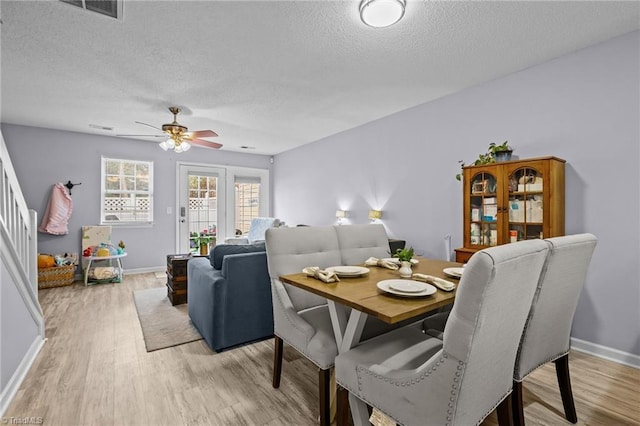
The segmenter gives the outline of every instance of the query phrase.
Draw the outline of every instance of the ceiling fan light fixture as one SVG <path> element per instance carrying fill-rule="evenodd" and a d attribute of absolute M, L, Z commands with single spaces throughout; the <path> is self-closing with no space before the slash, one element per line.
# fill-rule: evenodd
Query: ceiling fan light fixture
<path fill-rule="evenodd" d="M 381 28 L 390 26 L 398 22 L 403 17 L 405 10 L 406 0 L 362 0 L 359 7 L 361 19 L 366 25 L 376 28 Z"/>
<path fill-rule="evenodd" d="M 152 125 L 136 121 L 136 123 L 148 126 L 158 130 L 162 130 L 166 135 L 116 135 L 119 136 L 142 136 L 165 137 L 166 139 L 158 144 L 160 148 L 167 152 L 170 149 L 177 153 L 186 152 L 194 145 L 202 147 L 218 149 L 224 145 L 217 143 L 202 139 L 203 138 L 218 137 L 217 133 L 211 130 L 206 130 L 188 131 L 187 127 L 182 125 L 177 122 L 177 114 L 181 111 L 179 107 L 172 106 L 168 109 L 173 115 L 173 122 L 168 124 L 164 124 L 161 129 Z"/>

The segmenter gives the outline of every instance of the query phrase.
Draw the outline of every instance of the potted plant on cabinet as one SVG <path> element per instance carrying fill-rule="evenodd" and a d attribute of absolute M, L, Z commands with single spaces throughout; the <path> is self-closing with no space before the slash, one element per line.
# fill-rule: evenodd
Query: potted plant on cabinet
<path fill-rule="evenodd" d="M 399 259 L 401 265 L 399 270 L 400 276 L 405 278 L 412 276 L 412 272 L 411 268 L 412 264 L 411 261 L 414 254 L 414 250 L 411 246 L 409 249 L 398 249 L 394 255 L 392 256 Z"/>
<path fill-rule="evenodd" d="M 496 162 L 510 161 L 513 150 L 508 144 L 508 141 L 504 141 L 502 144 L 498 144 L 492 143 L 489 145 L 488 152 L 490 152 L 494 158 Z"/>
<path fill-rule="evenodd" d="M 504 141 L 502 144 L 490 143 L 486 153 L 479 154 L 478 157 L 471 165 L 480 165 L 506 161 L 510 160 L 513 150 L 513 148 L 508 145 L 508 141 Z M 461 160 L 457 161 L 462 169 L 466 164 Z M 456 174 L 456 179 L 460 181 L 462 178 L 462 173 Z"/>

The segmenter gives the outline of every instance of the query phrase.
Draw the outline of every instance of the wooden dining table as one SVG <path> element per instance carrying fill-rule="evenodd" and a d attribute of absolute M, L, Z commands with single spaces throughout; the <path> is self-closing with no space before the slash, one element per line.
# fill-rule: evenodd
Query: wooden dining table
<path fill-rule="evenodd" d="M 326 283 L 303 273 L 283 275 L 279 277 L 282 282 L 321 296 L 327 299 L 338 353 L 342 353 L 358 345 L 368 316 L 371 315 L 389 324 L 395 324 L 405 320 L 418 319 L 422 316 L 454 302 L 457 289 L 458 280 L 445 275 L 443 271 L 446 268 L 463 266 L 458 263 L 420 257 L 416 257 L 419 263 L 412 265 L 412 272 L 424 274 L 448 280 L 456 284 L 456 289 L 448 292 L 438 289 L 433 295 L 416 297 L 395 295 L 381 290 L 377 287 L 378 282 L 391 279 L 401 279 L 398 271 L 376 266 L 367 266 L 370 272 L 356 277 L 342 277 L 339 282 Z M 368 411 L 357 400 L 356 396 L 349 394 L 349 401 L 354 425 L 367 425 Z"/>
<path fill-rule="evenodd" d="M 291 274 L 280 276 L 280 281 L 327 298 L 339 353 L 348 350 L 358 344 L 367 315 L 371 315 L 387 323 L 392 324 L 418 317 L 442 307 L 453 303 L 457 289 L 448 293 L 439 289 L 432 295 L 419 297 L 399 296 L 379 290 L 376 283 L 384 280 L 401 278 L 398 271 L 376 266 L 368 266 L 369 273 L 356 277 L 342 277 L 339 282 L 326 283 L 303 273 Z M 446 279 L 457 284 L 458 280 L 445 275 L 443 269 L 451 267 L 461 267 L 460 263 L 417 257 L 418 263 L 412 266 L 413 273 L 420 273 Z M 352 309 L 342 309 L 343 306 Z"/>

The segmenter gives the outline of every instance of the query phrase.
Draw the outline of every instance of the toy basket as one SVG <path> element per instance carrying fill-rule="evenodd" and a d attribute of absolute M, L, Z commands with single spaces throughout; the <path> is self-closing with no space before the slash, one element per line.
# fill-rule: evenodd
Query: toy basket
<path fill-rule="evenodd" d="M 74 280 L 76 265 L 67 265 L 65 266 L 59 266 L 48 268 L 44 268 L 38 269 L 38 288 L 42 289 L 66 286 L 73 284 Z"/>

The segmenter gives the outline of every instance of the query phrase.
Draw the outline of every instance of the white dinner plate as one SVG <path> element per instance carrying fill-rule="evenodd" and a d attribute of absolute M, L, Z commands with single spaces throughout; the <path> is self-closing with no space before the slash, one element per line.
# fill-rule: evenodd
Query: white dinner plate
<path fill-rule="evenodd" d="M 388 261 L 393 263 L 400 264 L 400 262 L 398 258 L 393 258 L 385 258 L 381 260 L 386 261 Z M 419 263 L 420 262 L 416 259 L 411 259 L 411 263 L 414 265 Z"/>
<path fill-rule="evenodd" d="M 392 280 L 384 280 L 377 283 L 377 287 L 381 290 L 393 294 L 406 297 L 414 297 L 427 296 L 436 293 L 436 288 L 432 285 L 425 283 L 415 281 L 411 280 L 401 280 L 396 279 Z M 396 290 L 396 289 L 392 287 L 400 287 L 403 285 L 396 283 L 400 281 L 408 281 L 414 283 L 419 284 L 425 288 L 421 291 L 408 292 Z"/>
<path fill-rule="evenodd" d="M 393 281 L 389 282 L 389 287 L 394 290 L 403 292 L 408 293 L 415 293 L 424 291 L 426 288 L 426 284 L 418 281 L 398 279 Z"/>
<path fill-rule="evenodd" d="M 447 268 L 443 269 L 443 273 L 448 276 L 450 277 L 457 278 L 461 278 L 464 271 L 464 267 L 450 267 L 452 268 Z"/>
<path fill-rule="evenodd" d="M 335 266 L 326 268 L 327 271 L 334 272 L 340 277 L 357 277 L 369 273 L 370 270 L 368 268 L 357 266 Z"/>

